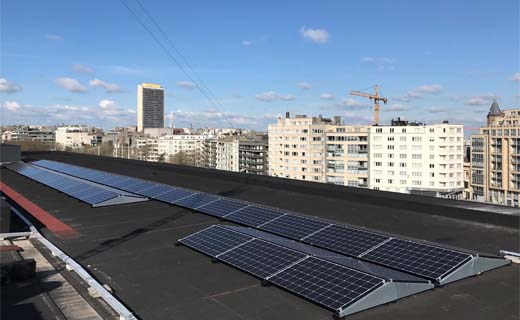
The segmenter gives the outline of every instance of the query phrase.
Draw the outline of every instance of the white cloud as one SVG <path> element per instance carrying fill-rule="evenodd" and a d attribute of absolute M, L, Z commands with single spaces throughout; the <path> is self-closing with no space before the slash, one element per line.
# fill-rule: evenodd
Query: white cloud
<path fill-rule="evenodd" d="M 4 78 L 0 78 L 0 93 L 8 93 L 8 94 L 17 92 L 22 90 L 22 87 L 12 82 L 11 82 Z"/>
<path fill-rule="evenodd" d="M 375 63 L 386 64 L 390 64 L 394 63 L 394 60 L 390 58 L 386 57 L 378 57 L 366 56 L 361 58 L 361 62 L 364 63 Z"/>
<path fill-rule="evenodd" d="M 242 45 L 246 47 L 250 47 L 253 43 L 253 41 L 249 40 L 244 40 L 243 42 L 242 40 Z"/>
<path fill-rule="evenodd" d="M 401 104 L 394 104 L 392 105 L 387 107 L 383 107 L 382 110 L 385 112 L 400 111 L 404 111 L 409 109 L 409 107 Z"/>
<path fill-rule="evenodd" d="M 94 70 L 91 68 L 87 66 L 80 64 L 75 64 L 72 66 L 72 70 L 75 72 L 79 73 L 90 74 L 94 73 Z"/>
<path fill-rule="evenodd" d="M 64 40 L 63 36 L 55 34 L 48 34 L 45 36 L 47 40 L 54 41 L 62 41 Z"/>
<path fill-rule="evenodd" d="M 520 81 L 520 72 L 516 72 L 511 79 L 511 80 L 516 81 Z"/>
<path fill-rule="evenodd" d="M 286 101 L 291 101 L 296 99 L 293 95 L 285 95 L 285 96 L 280 94 L 275 91 L 268 91 L 263 93 L 259 94 L 256 95 L 256 99 L 260 101 L 267 102 L 275 101 L 279 100 Z"/>
<path fill-rule="evenodd" d="M 356 100 L 352 98 L 344 98 L 338 106 L 341 107 L 355 107 L 353 108 L 360 107 L 365 107 L 370 105 L 367 103 L 361 102 Z"/>
<path fill-rule="evenodd" d="M 400 96 L 396 97 L 393 98 L 396 100 L 406 102 L 411 101 L 409 100 L 419 99 L 423 98 L 425 94 L 439 94 L 442 90 L 443 89 L 441 85 L 437 84 L 429 84 L 425 85 L 422 85 L 412 90 L 409 90 L 404 94 Z"/>
<path fill-rule="evenodd" d="M 132 109 L 127 109 L 127 112 L 135 114 L 136 112 L 136 110 Z"/>
<path fill-rule="evenodd" d="M 196 86 L 193 82 L 187 81 L 178 81 L 177 80 L 176 85 L 185 89 L 190 90 L 194 89 Z"/>
<path fill-rule="evenodd" d="M 83 124 L 101 126 L 106 128 L 110 128 L 114 126 L 125 126 L 135 123 L 135 112 L 130 109 L 121 107 L 112 101 L 108 100 L 104 102 L 102 101 L 97 105 L 84 106 L 72 105 L 64 105 L 60 104 L 35 106 L 29 105 L 20 105 L 14 101 L 6 102 L 0 106 L 4 110 L 3 114 L 2 123 L 21 124 L 34 123 L 44 125 L 55 125 L 56 123 L 77 124 Z"/>
<path fill-rule="evenodd" d="M 6 109 L 10 111 L 16 111 L 21 108 L 20 104 L 15 101 L 6 101 L 2 104 L 2 108 Z"/>
<path fill-rule="evenodd" d="M 415 91 L 421 93 L 439 94 L 442 90 L 442 86 L 438 84 L 429 84 L 427 85 L 423 85 L 416 88 Z"/>
<path fill-rule="evenodd" d="M 486 94 L 488 95 L 483 95 L 470 97 L 465 100 L 464 103 L 466 105 L 477 106 L 486 105 L 490 105 L 495 98 L 495 96 L 490 94 Z"/>
<path fill-rule="evenodd" d="M 427 108 L 427 110 L 429 113 L 443 113 L 448 112 L 448 109 L 443 107 L 431 107 Z"/>
<path fill-rule="evenodd" d="M 104 99 L 100 101 L 99 106 L 103 109 L 111 108 L 116 106 L 115 102 L 112 100 Z"/>
<path fill-rule="evenodd" d="M 312 88 L 311 84 L 310 84 L 306 82 L 301 82 L 297 84 L 298 87 L 303 90 L 308 90 Z"/>
<path fill-rule="evenodd" d="M 326 29 L 322 28 L 312 29 L 314 28 L 307 28 L 303 25 L 300 29 L 300 35 L 304 38 L 308 39 L 316 43 L 320 43 L 321 44 L 325 43 L 329 41 L 330 35 L 327 31 Z"/>
<path fill-rule="evenodd" d="M 333 94 L 329 93 L 324 93 L 320 95 L 320 99 L 323 100 L 334 100 L 335 98 L 335 96 Z"/>
<path fill-rule="evenodd" d="M 206 127 L 210 126 L 218 128 L 224 128 L 232 126 L 262 130 L 265 130 L 268 124 L 276 122 L 276 120 L 280 115 L 265 114 L 256 116 L 248 116 L 231 112 L 219 112 L 211 107 L 209 110 L 191 111 L 177 110 L 173 113 L 176 120 L 176 125 L 180 127 L 192 125 L 196 127 Z"/>
<path fill-rule="evenodd" d="M 92 87 L 96 88 L 103 88 L 107 93 L 111 93 L 122 92 L 122 90 L 119 86 L 119 85 L 112 83 L 108 83 L 102 80 L 98 79 L 93 79 L 89 81 L 89 85 Z"/>
<path fill-rule="evenodd" d="M 72 78 L 64 77 L 60 77 L 55 80 L 55 83 L 65 89 L 71 92 L 76 93 L 85 93 L 88 89 L 77 80 Z"/>

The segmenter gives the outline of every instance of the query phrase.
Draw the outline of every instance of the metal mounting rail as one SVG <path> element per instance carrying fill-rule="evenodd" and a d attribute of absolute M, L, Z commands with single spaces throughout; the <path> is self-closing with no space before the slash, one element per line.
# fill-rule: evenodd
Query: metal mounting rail
<path fill-rule="evenodd" d="M 16 208 L 12 207 L 13 212 L 28 225 L 31 231 L 31 236 L 29 237 L 36 239 L 51 251 L 52 255 L 57 257 L 65 263 L 67 267 L 67 269 L 73 271 L 92 288 L 93 288 L 100 297 L 118 314 L 120 320 L 137 320 L 134 314 L 115 297 L 102 285 L 96 280 L 78 263 L 62 251 L 42 235 L 38 231 L 30 221 L 20 212 Z"/>

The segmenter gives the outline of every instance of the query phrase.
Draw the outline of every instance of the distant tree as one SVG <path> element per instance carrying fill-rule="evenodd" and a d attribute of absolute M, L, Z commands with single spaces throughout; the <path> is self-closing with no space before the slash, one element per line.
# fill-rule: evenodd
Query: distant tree
<path fill-rule="evenodd" d="M 166 153 L 161 153 L 158 158 L 158 162 L 165 162 Z"/>
<path fill-rule="evenodd" d="M 22 152 L 23 151 L 49 151 L 54 149 L 54 143 L 49 143 L 37 141 L 27 140 L 23 140 L 25 141 L 6 141 L 6 143 L 11 144 L 19 145 Z"/>

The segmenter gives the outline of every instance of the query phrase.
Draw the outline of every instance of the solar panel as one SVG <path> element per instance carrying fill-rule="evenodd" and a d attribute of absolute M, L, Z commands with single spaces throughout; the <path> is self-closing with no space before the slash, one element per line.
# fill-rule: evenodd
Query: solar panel
<path fill-rule="evenodd" d="M 135 178 L 134 184 L 131 185 L 124 189 L 127 191 L 132 192 L 139 194 L 140 192 L 141 191 L 157 185 L 151 182 L 143 181 L 136 179 Z"/>
<path fill-rule="evenodd" d="M 247 204 L 234 200 L 230 200 L 222 198 L 218 200 L 202 206 L 195 209 L 201 212 L 209 214 L 214 216 L 221 217 L 234 212 L 247 206 Z"/>
<path fill-rule="evenodd" d="M 26 164 L 18 164 L 9 168 L 29 178 L 39 182 L 87 203 L 94 205 L 107 200 L 118 196 L 117 193 L 94 186 L 77 180 Z"/>
<path fill-rule="evenodd" d="M 217 200 L 218 199 L 220 198 L 217 197 L 202 193 L 198 193 L 192 195 L 173 202 L 175 205 L 182 206 L 187 208 L 194 209 L 201 206 Z"/>
<path fill-rule="evenodd" d="M 384 279 L 367 274 L 336 264 L 312 257 L 306 259 L 288 268 L 273 276 L 268 278 L 268 281 L 332 310 L 336 310 L 354 302 L 368 293 L 384 284 Z"/>
<path fill-rule="evenodd" d="M 249 226 L 256 227 L 265 223 L 275 218 L 280 217 L 283 213 L 269 208 L 256 206 L 251 205 L 235 212 L 225 216 L 225 219 L 231 221 Z"/>
<path fill-rule="evenodd" d="M 134 195 L 130 195 L 132 199 L 123 195 L 95 184 L 74 178 L 64 174 L 58 173 L 29 164 L 19 163 L 8 167 L 8 168 L 17 172 L 27 177 L 64 193 L 70 196 L 87 203 L 93 206 L 102 205 L 105 201 L 117 198 L 118 201 L 110 202 L 110 204 L 126 203 L 146 200 L 146 198 L 136 197 Z"/>
<path fill-rule="evenodd" d="M 246 242 L 254 238 L 219 226 L 212 226 L 208 228 L 180 240 L 179 242 L 189 247 L 213 257 Z"/>
<path fill-rule="evenodd" d="M 195 193 L 193 192 L 187 191 L 183 189 L 175 188 L 170 188 L 170 191 L 161 194 L 153 198 L 169 203 L 173 203 L 175 201 L 180 199 L 191 195 Z"/>
<path fill-rule="evenodd" d="M 377 263 L 434 280 L 441 278 L 445 275 L 471 258 L 470 254 L 465 253 L 407 240 L 397 239 L 392 239 L 364 255 L 361 258 Z"/>
<path fill-rule="evenodd" d="M 294 239 L 298 240 L 315 232 L 325 227 L 330 224 L 323 221 L 318 220 L 295 215 L 291 214 L 287 214 L 277 219 L 259 227 L 260 229 L 284 236 Z"/>
<path fill-rule="evenodd" d="M 384 235 L 352 228 L 340 225 L 332 225 L 308 237 L 304 238 L 304 242 L 352 256 L 357 256 L 365 252 L 380 243 L 390 238 Z"/>
<path fill-rule="evenodd" d="M 164 193 L 165 193 L 171 190 L 173 188 L 168 186 L 162 185 L 158 185 L 158 184 L 154 186 L 144 190 L 140 191 L 139 194 L 150 197 L 155 199 L 157 197 Z"/>
<path fill-rule="evenodd" d="M 285 268 L 307 256 L 302 253 L 277 245 L 261 240 L 255 239 L 229 251 L 217 256 L 218 259 L 261 278 L 265 278 L 284 268 Z"/>

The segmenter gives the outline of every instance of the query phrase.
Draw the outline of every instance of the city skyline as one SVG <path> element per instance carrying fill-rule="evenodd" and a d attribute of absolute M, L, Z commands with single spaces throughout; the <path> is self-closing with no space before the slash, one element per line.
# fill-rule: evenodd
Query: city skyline
<path fill-rule="evenodd" d="M 396 117 L 432 123 L 448 120 L 471 127 L 485 125 L 485 116 L 495 96 L 504 109 L 517 108 L 519 101 L 520 71 L 518 65 L 518 39 L 518 30 L 514 28 L 519 6 L 515 1 L 458 3 L 417 4 L 402 2 L 378 3 L 379 18 L 374 18 L 374 4 L 348 4 L 332 3 L 312 7 L 310 2 L 297 2 L 303 9 L 294 14 L 292 5 L 282 4 L 271 10 L 275 3 L 245 4 L 224 9 L 207 2 L 208 10 L 196 11 L 197 4 L 146 2 L 150 13 L 219 101 L 218 110 L 204 97 L 120 2 L 108 3 L 102 12 L 90 4 L 72 4 L 60 1 L 51 3 L 36 3 L 23 9 L 15 2 L 3 3 L 2 73 L 0 77 L 2 124 L 28 123 L 32 124 L 83 123 L 107 128 L 137 124 L 135 86 L 142 82 L 161 83 L 165 89 L 165 113 L 174 112 L 176 125 L 180 127 L 231 126 L 263 130 L 286 112 L 326 116 L 341 115 L 348 124 L 370 124 L 373 111 L 368 100 L 349 96 L 347 92 L 379 84 L 390 103 L 382 106 L 381 118 L 383 125 Z M 160 37 L 160 33 L 139 9 L 138 3 L 127 1 L 128 6 Z M 202 19 L 208 22 L 202 25 L 195 22 Z"/>

